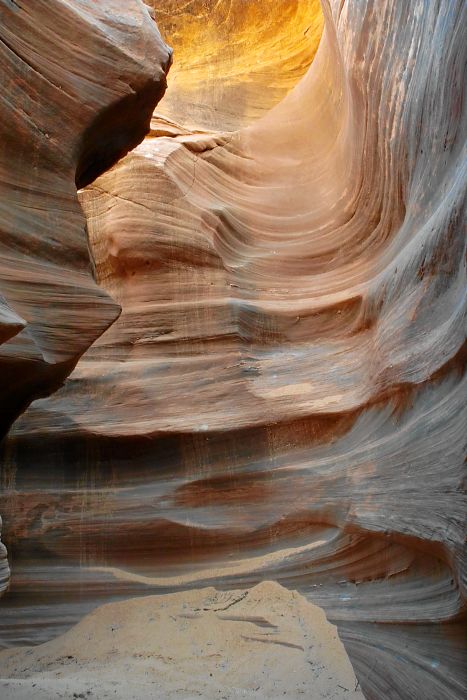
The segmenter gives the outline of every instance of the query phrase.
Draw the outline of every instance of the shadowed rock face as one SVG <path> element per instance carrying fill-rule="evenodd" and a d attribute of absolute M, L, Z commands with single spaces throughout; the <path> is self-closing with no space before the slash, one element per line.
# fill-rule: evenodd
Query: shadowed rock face
<path fill-rule="evenodd" d="M 321 605 L 338 628 L 367 698 L 462 698 L 465 694 L 463 616 L 465 612 L 465 394 L 465 115 L 462 76 L 465 69 L 464 2 L 341 1 L 323 2 L 324 32 L 314 62 L 293 90 L 274 107 L 261 97 L 257 122 L 234 100 L 229 106 L 242 128 L 224 128 L 217 103 L 209 124 L 187 100 L 172 104 L 152 122 L 151 134 L 135 151 L 81 193 L 99 285 L 123 307 L 121 317 L 86 353 L 63 388 L 52 397 L 35 402 L 15 426 L 3 449 L 5 532 L 14 562 L 12 590 L 4 600 L 5 639 L 10 643 L 42 642 L 100 603 L 132 595 L 206 586 L 236 588 L 272 578 Z M 176 26 L 184 26 L 171 3 L 160 3 Z M 234 43 L 229 68 L 241 52 Z M 225 95 L 234 82 L 225 75 Z M 23 626 L 14 623 L 20 610 Z"/>
<path fill-rule="evenodd" d="M 13 421 L 33 399 L 55 391 L 74 367 L 80 356 L 118 316 L 120 308 L 94 281 L 84 218 L 75 189 L 91 182 L 142 140 L 147 132 L 152 111 L 166 88 L 165 74 L 170 62 L 170 50 L 165 46 L 145 5 L 137 0 L 123 4 L 113 0 L 95 3 L 84 0 L 37 0 L 33 2 L 0 0 L 0 344 L 0 439 Z M 8 579 L 0 572 L 0 592 Z"/>
<path fill-rule="evenodd" d="M 152 111 L 165 90 L 165 73 L 171 58 L 145 6 L 137 0 L 123 4 L 115 0 L 93 3 L 83 0 L 39 0 L 32 2 L 0 0 L 0 59 L 2 67 L 0 105 L 0 219 L 1 223 L 0 276 L 0 435 L 4 434 L 12 420 L 33 399 L 57 389 L 82 354 L 118 315 L 119 307 L 94 282 L 83 216 L 75 188 L 88 184 L 140 142 L 148 130 Z"/>

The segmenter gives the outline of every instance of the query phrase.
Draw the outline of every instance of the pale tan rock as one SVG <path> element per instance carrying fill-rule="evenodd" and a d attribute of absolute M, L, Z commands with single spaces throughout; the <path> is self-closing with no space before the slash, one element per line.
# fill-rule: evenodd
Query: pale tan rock
<path fill-rule="evenodd" d="M 328 623 L 322 610 L 306 601 L 303 597 L 272 582 L 265 582 L 251 589 L 223 592 L 211 588 L 187 592 L 139 598 L 98 608 L 65 634 L 38 647 L 0 653 L 0 691 L 4 700 L 25 700 L 33 695 L 38 700 L 68 697 L 102 698 L 106 696 L 137 700 L 184 698 L 285 698 L 319 700 L 362 700 L 363 696 L 335 627 Z"/>

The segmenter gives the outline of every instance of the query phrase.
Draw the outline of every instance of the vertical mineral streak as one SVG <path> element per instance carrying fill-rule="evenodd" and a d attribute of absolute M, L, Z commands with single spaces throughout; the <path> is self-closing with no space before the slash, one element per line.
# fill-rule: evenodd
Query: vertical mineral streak
<path fill-rule="evenodd" d="M 175 73 L 173 98 L 152 121 L 151 133 L 140 146 L 81 193 L 99 283 L 122 307 L 121 317 L 86 353 L 63 388 L 50 397 L 36 401 L 17 422 L 3 449 L 9 484 L 2 504 L 14 565 L 12 595 L 5 597 L 4 616 L 7 642 L 43 641 L 102 602 L 131 595 L 206 586 L 238 588 L 271 578 L 322 606 L 339 630 L 367 698 L 397 697 L 459 700 L 465 696 L 465 491 L 465 252 L 466 116 L 463 77 L 465 73 L 467 4 L 461 0 L 322 0 L 324 30 L 316 56 L 297 84 L 283 97 L 270 89 L 272 65 L 294 72 L 293 62 L 271 60 L 271 49 L 281 47 L 281 25 L 271 8 L 256 36 L 243 32 L 242 2 L 211 2 L 218 13 L 224 8 L 232 40 L 217 67 L 209 110 L 202 89 L 189 76 L 210 75 L 197 45 L 189 57 L 190 32 L 214 33 L 200 2 L 186 2 L 182 19 L 175 2 L 151 3 L 177 42 L 187 71 Z M 249 53 L 262 61 L 264 82 L 260 91 L 255 71 L 240 73 Z M 319 13 L 310 24 L 319 37 L 322 18 L 314 3 L 289 3 Z M 14 623 L 19 610 L 25 623 L 19 632 Z M 302 76 L 302 52 L 298 48 L 296 70 Z M 209 46 L 216 57 L 218 34 Z M 251 0 L 251 12 L 266 5 Z"/>
<path fill-rule="evenodd" d="M 114 0 L 92 3 L 85 0 L 0 0 L 0 434 L 2 438 L 12 422 L 33 399 L 55 391 L 74 367 L 80 356 L 119 315 L 119 306 L 95 283 L 84 221 L 76 190 L 92 181 L 145 137 L 154 107 L 165 91 L 165 76 L 170 60 L 170 50 L 165 46 L 145 5 L 137 0 L 123 4 Z M 5 583 L 2 568 L 1 587 Z M 4 563 L 4 547 L 0 553 Z"/>

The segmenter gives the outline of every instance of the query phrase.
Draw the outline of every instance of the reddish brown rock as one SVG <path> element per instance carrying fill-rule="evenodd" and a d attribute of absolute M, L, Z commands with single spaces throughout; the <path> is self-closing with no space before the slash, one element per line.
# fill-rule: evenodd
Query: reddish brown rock
<path fill-rule="evenodd" d="M 5 637 L 11 643 L 44 641 L 102 602 L 131 595 L 201 587 L 238 588 L 273 578 L 323 607 L 337 625 L 366 696 L 375 700 L 387 697 L 457 700 L 465 696 L 465 491 L 465 157 L 466 117 L 460 78 L 465 68 L 463 33 L 466 5 L 459 0 L 435 3 L 380 0 L 323 2 L 325 31 L 313 64 L 292 91 L 257 122 L 245 121 L 244 103 L 220 104 L 207 127 L 195 119 L 200 110 L 181 100 L 180 125 L 167 117 L 153 119 L 151 137 L 82 193 L 99 283 L 122 307 L 121 317 L 87 352 L 64 387 L 49 399 L 36 401 L 16 424 L 4 448 L 5 536 L 13 554 L 13 586 L 4 606 Z M 227 131 L 220 117 L 229 109 L 243 128 Z M 201 5 L 184 3 L 184 13 Z M 16 627 L 18 608 L 25 626 Z M 235 2 L 215 3 L 229 10 Z M 166 111 L 174 117 L 175 99 Z"/>
<path fill-rule="evenodd" d="M 84 0 L 2 0 L 0 4 L 0 51 L 1 73 L 0 112 L 0 343 L 0 434 L 4 433 L 12 421 L 32 399 L 56 390 L 84 352 L 118 315 L 119 307 L 94 281 L 82 211 L 78 203 L 76 188 L 86 185 L 141 141 L 148 129 L 151 113 L 164 91 L 170 56 L 145 5 L 136 0 L 124 4 L 111 0 L 94 4 Z"/>
<path fill-rule="evenodd" d="M 72 370 L 80 356 L 119 315 L 119 306 L 96 284 L 82 211 L 77 198 L 77 188 L 88 184 L 141 141 L 148 130 L 152 111 L 164 92 L 171 53 L 162 40 L 146 7 L 138 0 L 124 4 L 111 0 L 94 4 L 83 0 L 14 0 L 0 0 L 0 421 L 0 440 L 14 420 L 33 399 L 54 392 Z M 4 546 L 0 542 L 0 593 L 7 587 L 9 570 Z"/>

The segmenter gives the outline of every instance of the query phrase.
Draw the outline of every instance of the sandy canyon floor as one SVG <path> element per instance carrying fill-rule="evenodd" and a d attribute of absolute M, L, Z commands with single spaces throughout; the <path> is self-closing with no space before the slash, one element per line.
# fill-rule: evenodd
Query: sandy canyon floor
<path fill-rule="evenodd" d="M 221 592 L 213 588 L 133 599 L 100 607 L 63 635 L 43 645 L 6 650 L 0 654 L 0 694 L 3 700 L 49 700 L 57 698 L 121 698 L 127 700 L 183 698 L 297 698 L 337 700 L 355 700 L 363 698 L 349 660 L 335 628 L 327 620 L 322 610 L 308 602 L 297 593 L 271 582 L 264 582 L 251 589 Z"/>

